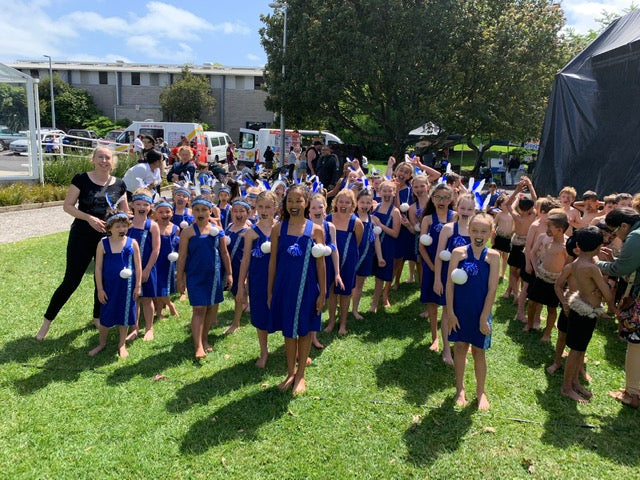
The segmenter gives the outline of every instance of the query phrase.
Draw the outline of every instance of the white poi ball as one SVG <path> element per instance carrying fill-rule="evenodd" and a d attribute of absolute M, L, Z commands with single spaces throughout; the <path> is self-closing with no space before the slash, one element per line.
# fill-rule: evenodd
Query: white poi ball
<path fill-rule="evenodd" d="M 405 213 L 410 210 L 410 206 L 408 203 L 404 202 L 405 203 L 400 204 L 399 208 L 401 212 Z"/>
<path fill-rule="evenodd" d="M 454 283 L 458 285 L 462 285 L 466 283 L 468 279 L 468 276 L 465 270 L 458 268 L 457 268 L 453 270 L 451 274 L 451 278 Z"/>
<path fill-rule="evenodd" d="M 230 235 L 229 237 L 228 235 L 224 237 L 225 242 L 227 246 L 230 245 L 231 241 Z"/>
<path fill-rule="evenodd" d="M 312 248 L 312 254 L 315 258 L 319 258 L 323 256 L 324 256 L 325 249 L 323 244 L 315 244 Z"/>
<path fill-rule="evenodd" d="M 324 245 L 324 256 L 330 256 L 332 252 L 332 248 L 328 245 Z"/>
<path fill-rule="evenodd" d="M 188 222 L 184 220 L 180 222 L 180 228 L 184 230 L 185 229 L 189 226 Z"/>
<path fill-rule="evenodd" d="M 131 277 L 133 273 L 131 269 L 126 267 L 122 269 L 119 274 L 122 279 L 127 279 Z"/>
<path fill-rule="evenodd" d="M 432 245 L 433 241 L 433 238 L 428 233 L 426 234 L 422 234 L 419 239 L 421 244 L 425 246 L 429 246 Z"/>
<path fill-rule="evenodd" d="M 419 232 L 421 228 L 420 224 L 418 223 L 417 222 L 414 226 L 414 230 L 417 232 Z"/>
<path fill-rule="evenodd" d="M 446 250 L 442 250 L 439 254 L 439 256 L 441 260 L 446 262 L 450 260 L 451 256 L 451 252 L 449 250 L 445 249 Z"/>
<path fill-rule="evenodd" d="M 170 262 L 176 262 L 179 256 L 178 252 L 173 251 L 167 255 L 169 256 L 167 257 Z"/>
<path fill-rule="evenodd" d="M 260 246 L 261 251 L 265 254 L 269 254 L 271 251 L 271 242 L 269 241 L 264 241 Z"/>
<path fill-rule="evenodd" d="M 220 233 L 220 229 L 219 228 L 215 226 L 211 226 L 210 228 L 209 235 L 214 236 L 214 237 L 219 235 L 218 234 Z"/>
<path fill-rule="evenodd" d="M 376 235 L 380 235 L 382 232 L 382 228 L 379 226 L 374 226 L 373 229 L 374 234 Z"/>

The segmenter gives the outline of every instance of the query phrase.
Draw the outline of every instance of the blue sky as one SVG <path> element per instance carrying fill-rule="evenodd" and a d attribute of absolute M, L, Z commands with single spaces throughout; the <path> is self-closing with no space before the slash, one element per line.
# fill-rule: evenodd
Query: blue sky
<path fill-rule="evenodd" d="M 260 14 L 270 12 L 269 4 L 271 0 L 128 0 L 3 0 L 0 16 L 0 62 L 11 63 L 19 59 L 43 60 L 43 55 L 51 55 L 54 60 L 110 62 L 121 60 L 134 63 L 173 64 L 217 62 L 227 66 L 262 66 L 267 61 L 259 40 Z M 630 5 L 631 0 L 586 1 L 564 0 L 562 4 L 570 26 L 582 33 L 598 26 L 594 20 L 605 10 L 619 12 Z"/>

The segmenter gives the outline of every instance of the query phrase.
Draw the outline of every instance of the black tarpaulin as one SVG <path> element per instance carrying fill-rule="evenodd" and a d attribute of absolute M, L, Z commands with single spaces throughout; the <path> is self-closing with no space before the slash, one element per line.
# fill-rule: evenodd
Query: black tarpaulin
<path fill-rule="evenodd" d="M 570 185 L 575 187 L 579 194 L 587 190 L 594 190 L 602 195 L 618 192 L 640 193 L 640 10 L 627 15 L 615 21 L 583 51 L 572 60 L 555 78 L 544 122 L 537 166 L 534 175 L 534 184 L 539 193 L 556 195 L 563 186 Z"/>

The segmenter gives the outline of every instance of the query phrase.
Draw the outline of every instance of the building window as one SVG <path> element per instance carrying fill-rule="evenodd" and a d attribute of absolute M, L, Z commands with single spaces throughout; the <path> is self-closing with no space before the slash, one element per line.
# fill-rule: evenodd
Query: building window
<path fill-rule="evenodd" d="M 100 71 L 99 74 L 99 84 L 102 85 L 107 85 L 108 83 L 108 73 L 103 71 Z"/>
<path fill-rule="evenodd" d="M 159 74 L 157 73 L 150 73 L 149 76 L 149 85 L 152 86 L 159 86 Z"/>
<path fill-rule="evenodd" d="M 30 72 L 30 76 L 35 79 L 38 79 L 39 77 L 39 70 L 35 69 L 31 69 Z"/>
<path fill-rule="evenodd" d="M 132 72 L 131 75 L 131 85 L 139 85 L 141 84 L 140 79 L 140 73 L 138 72 Z"/>
<path fill-rule="evenodd" d="M 254 89 L 257 90 L 261 90 L 264 82 L 264 78 L 261 76 L 258 76 L 254 77 Z"/>

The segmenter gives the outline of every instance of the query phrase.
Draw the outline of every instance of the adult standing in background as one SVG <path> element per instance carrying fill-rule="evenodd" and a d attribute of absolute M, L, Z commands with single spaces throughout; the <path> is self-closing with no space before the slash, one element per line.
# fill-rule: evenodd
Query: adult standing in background
<path fill-rule="evenodd" d="M 106 147 L 99 147 L 94 150 L 91 160 L 93 170 L 75 175 L 72 181 L 64 201 L 63 210 L 75 218 L 71 226 L 67 247 L 65 275 L 62 282 L 53 294 L 44 316 L 43 322 L 36 336 L 38 340 L 44 339 L 48 333 L 51 323 L 79 285 L 85 272 L 95 255 L 98 244 L 105 233 L 105 220 L 113 205 L 126 212 L 129 210 L 126 198 L 126 189 L 124 181 L 111 175 L 117 163 L 112 151 Z M 95 325 L 99 321 L 100 305 L 94 285 L 94 295 L 93 318 Z"/>
<path fill-rule="evenodd" d="M 143 159 L 138 163 L 134 165 L 124 174 L 123 179 L 126 185 L 127 193 L 127 199 L 130 203 L 133 192 L 141 186 L 144 186 L 150 189 L 157 190 L 162 181 L 161 170 L 163 163 L 163 155 L 154 148 L 146 153 Z M 140 185 L 139 178 L 143 185 Z"/>
<path fill-rule="evenodd" d="M 263 156 L 265 163 L 265 167 L 268 169 L 273 169 L 274 152 L 273 151 L 270 146 L 267 146 L 263 154 Z"/>
<path fill-rule="evenodd" d="M 320 181 L 327 190 L 331 190 L 336 184 L 341 174 L 340 167 L 340 163 L 336 155 L 332 153 L 331 147 L 328 145 L 324 145 L 323 144 L 320 155 L 316 160 L 314 167 L 315 173 Z"/>
<path fill-rule="evenodd" d="M 195 175 L 196 167 L 192 160 L 193 156 L 193 150 L 187 145 L 181 145 L 177 151 L 177 157 L 178 161 L 173 164 L 167 175 L 167 180 L 170 182 L 177 182 L 185 180 L 189 178 L 191 182 L 195 181 Z"/>
<path fill-rule="evenodd" d="M 234 171 L 238 171 L 237 170 L 235 163 L 235 149 L 236 145 L 233 141 L 227 146 L 226 153 L 226 159 L 228 168 L 228 172 Z"/>
<path fill-rule="evenodd" d="M 510 157 L 508 164 L 508 174 L 509 172 L 511 182 L 509 183 L 512 185 L 516 185 L 516 176 L 518 171 L 520 167 L 520 162 L 519 157 L 516 153 Z"/>
<path fill-rule="evenodd" d="M 319 150 L 323 144 L 321 142 L 316 140 L 305 152 L 306 160 L 307 167 L 313 176 L 317 174 L 315 169 L 317 160 L 321 154 Z"/>

